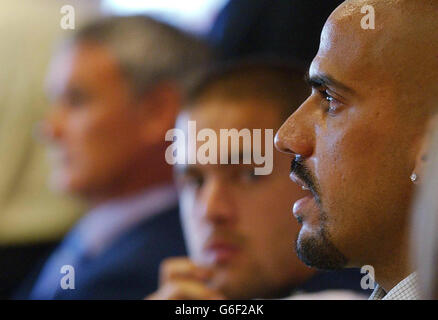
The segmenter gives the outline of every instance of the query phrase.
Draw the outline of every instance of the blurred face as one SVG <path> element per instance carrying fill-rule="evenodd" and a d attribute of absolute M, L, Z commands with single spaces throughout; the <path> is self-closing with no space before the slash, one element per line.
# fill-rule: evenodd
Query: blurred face
<path fill-rule="evenodd" d="M 128 85 L 122 76 L 114 57 L 102 46 L 84 43 L 71 47 L 70 51 L 61 53 L 57 58 L 54 63 L 48 79 L 49 92 L 53 106 L 44 123 L 44 133 L 50 145 L 50 149 L 53 161 L 52 181 L 57 189 L 64 191 L 86 195 L 103 192 L 120 182 L 128 169 L 142 151 L 143 147 L 140 131 L 141 125 L 133 105 L 132 96 Z"/>
<path fill-rule="evenodd" d="M 284 155 L 274 152 L 273 171 L 271 175 L 259 176 L 254 175 L 254 165 L 177 165 L 176 176 L 180 194 L 183 225 L 191 257 L 196 262 L 213 268 L 214 276 L 211 285 L 221 290 L 229 298 L 250 298 L 274 295 L 287 293 L 294 284 L 305 280 L 305 275 L 312 272 L 300 263 L 293 250 L 292 238 L 296 236 L 298 227 L 290 213 L 291 203 L 305 193 L 298 187 L 291 183 L 283 173 L 288 170 L 289 164 L 288 158 Z M 211 128 L 219 135 L 219 129 L 256 129 L 277 128 L 280 122 L 278 109 L 272 106 L 272 102 L 250 99 L 235 101 L 216 99 L 205 99 L 192 109 L 181 114 L 176 122 L 179 129 L 187 130 L 187 121 L 196 121 L 198 131 L 204 128 Z"/>
<path fill-rule="evenodd" d="M 412 106 L 399 94 L 393 71 L 384 73 L 386 62 L 375 48 L 375 43 L 384 44 L 388 48 L 392 48 L 386 39 L 375 39 L 373 33 L 353 28 L 356 24 L 360 29 L 360 17 L 350 18 L 344 11 L 330 19 L 324 28 L 319 51 L 309 70 L 310 82 L 313 88 L 311 95 L 283 125 L 276 136 L 276 145 L 281 150 L 295 155 L 292 161 L 291 178 L 299 184 L 310 189 L 308 196 L 296 202 L 293 209 L 294 214 L 302 225 L 297 243 L 298 255 L 307 264 L 325 269 L 332 269 L 347 266 L 377 265 L 397 254 L 402 248 L 412 187 L 410 176 L 414 168 L 419 139 L 423 129 L 422 121 Z"/>

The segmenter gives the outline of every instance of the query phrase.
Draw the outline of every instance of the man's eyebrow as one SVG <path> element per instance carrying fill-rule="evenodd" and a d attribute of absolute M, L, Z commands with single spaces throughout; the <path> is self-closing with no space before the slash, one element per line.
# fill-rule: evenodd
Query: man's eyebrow
<path fill-rule="evenodd" d="M 327 87 L 331 87 L 338 88 L 349 93 L 354 93 L 354 90 L 346 85 L 335 79 L 329 75 L 325 74 L 318 74 L 311 77 L 310 76 L 308 72 L 305 77 L 305 81 L 312 87 L 314 88 Z"/>

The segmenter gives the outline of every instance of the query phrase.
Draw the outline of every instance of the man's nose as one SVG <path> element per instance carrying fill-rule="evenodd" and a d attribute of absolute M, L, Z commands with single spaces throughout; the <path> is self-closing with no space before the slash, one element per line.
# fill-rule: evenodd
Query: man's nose
<path fill-rule="evenodd" d="M 291 154 L 300 155 L 304 157 L 308 157 L 312 155 L 314 146 L 314 125 L 311 120 L 312 116 L 312 111 L 309 107 L 309 99 L 308 99 L 286 120 L 278 131 L 275 137 L 275 147 L 281 152 Z"/>
<path fill-rule="evenodd" d="M 58 110 L 51 110 L 42 121 L 38 124 L 37 129 L 37 136 L 44 141 L 57 141 L 62 137 L 63 133 L 63 121 L 61 112 Z"/>
<path fill-rule="evenodd" d="M 210 181 L 206 186 L 205 191 L 203 196 L 205 200 L 205 219 L 212 223 L 217 224 L 226 224 L 234 222 L 236 220 L 235 207 L 230 190 L 223 181 Z"/>

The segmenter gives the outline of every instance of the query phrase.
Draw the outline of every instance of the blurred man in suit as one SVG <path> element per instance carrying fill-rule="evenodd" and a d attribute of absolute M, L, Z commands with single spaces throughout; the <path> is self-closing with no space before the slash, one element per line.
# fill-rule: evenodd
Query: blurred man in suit
<path fill-rule="evenodd" d="M 164 157 L 166 130 L 172 127 L 180 104 L 183 90 L 181 78 L 188 70 L 206 61 L 209 52 L 201 42 L 151 18 L 138 16 L 105 18 L 81 29 L 57 54 L 48 76 L 48 93 L 54 105 L 42 126 L 42 133 L 49 144 L 54 163 L 51 180 L 55 188 L 85 199 L 93 207 L 66 237 L 64 241 L 48 260 L 29 295 L 30 299 L 132 299 L 141 298 L 156 289 L 158 266 L 163 258 L 185 253 L 178 215 L 176 194 L 172 185 L 172 172 Z M 60 284 L 63 277 L 73 275 L 72 271 L 60 271 L 63 266 L 74 267 L 74 289 L 62 289 Z"/>
<path fill-rule="evenodd" d="M 294 204 L 294 214 L 302 225 L 297 243 L 298 254 L 306 264 L 323 269 L 334 269 L 371 265 L 374 269 L 377 286 L 370 299 L 418 299 L 416 275 L 409 262 L 408 247 L 410 226 L 408 216 L 415 184 L 422 180 L 418 170 L 421 163 L 420 149 L 426 126 L 436 109 L 436 96 L 438 92 L 438 3 L 434 1 L 352 0 L 344 3 L 332 13 L 323 30 L 319 51 L 309 70 L 309 82 L 312 87 L 312 94 L 283 125 L 277 134 L 276 143 L 278 149 L 293 155 L 291 177 L 301 186 L 310 190 L 307 196 Z M 370 22 L 373 11 L 375 15 L 375 23 Z"/>
<path fill-rule="evenodd" d="M 362 297 L 351 293 L 350 289 L 361 292 L 359 271 L 320 273 L 305 266 L 294 253 L 290 236 L 298 233 L 299 227 L 290 214 L 291 198 L 298 199 L 307 193 L 281 174 L 289 168 L 288 156 L 275 152 L 273 158 L 273 172 L 267 175 L 255 175 L 256 163 L 242 164 L 213 164 L 177 164 L 175 168 L 177 185 L 180 193 L 180 202 L 184 233 L 188 246 L 190 257 L 169 258 L 161 266 L 161 285 L 159 290 L 148 298 L 157 299 L 241 299 L 285 297 L 293 293 L 310 293 L 330 289 L 346 289 L 320 298 L 334 299 L 341 298 L 349 299 Z M 290 66 L 266 61 L 254 61 L 219 67 L 204 77 L 193 91 L 177 121 L 177 127 L 187 132 L 187 121 L 195 121 L 197 130 L 208 129 L 213 130 L 219 138 L 222 129 L 253 130 L 278 129 L 281 123 L 309 92 L 303 80 L 304 72 Z M 240 141 L 239 149 L 227 153 L 230 158 L 246 154 Z M 224 151 L 218 146 L 217 155 Z M 262 140 L 274 138 L 263 135 Z M 274 150 L 270 150 L 264 149 L 265 155 Z"/>
<path fill-rule="evenodd" d="M 51 0 L 27 1 L 3 0 L 0 4 L 0 37 L 2 41 L 0 53 L 0 63 L 2 67 L 0 78 L 0 161 L 2 169 L 0 173 L 0 299 L 10 298 L 30 272 L 34 270 L 34 266 L 48 255 L 58 243 L 65 233 L 77 221 L 84 208 L 78 200 L 56 194 L 47 187 L 47 177 L 49 170 L 44 148 L 34 137 L 35 125 L 47 110 L 48 105 L 45 97 L 43 79 L 47 71 L 47 66 L 50 60 L 54 41 L 61 36 L 64 30 L 53 26 L 60 24 L 60 3 Z M 83 25 L 84 21 L 97 14 L 99 7 L 96 1 L 82 1 L 74 0 L 68 2 L 76 8 L 76 26 Z M 37 25 L 39 32 L 34 32 Z"/>

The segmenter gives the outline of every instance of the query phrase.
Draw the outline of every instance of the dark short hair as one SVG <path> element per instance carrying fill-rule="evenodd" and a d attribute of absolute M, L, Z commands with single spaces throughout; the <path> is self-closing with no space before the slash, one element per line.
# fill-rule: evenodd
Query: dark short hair
<path fill-rule="evenodd" d="M 200 75 L 195 83 L 188 92 L 183 108 L 188 109 L 199 106 L 199 101 L 206 97 L 215 96 L 235 100 L 251 98 L 268 99 L 275 102 L 273 106 L 279 108 L 282 121 L 292 114 L 309 95 L 309 90 L 308 86 L 304 80 L 306 72 L 304 66 L 298 65 L 292 62 L 286 61 L 263 59 L 246 59 L 243 60 L 221 63 L 212 66 L 202 74 Z"/>

